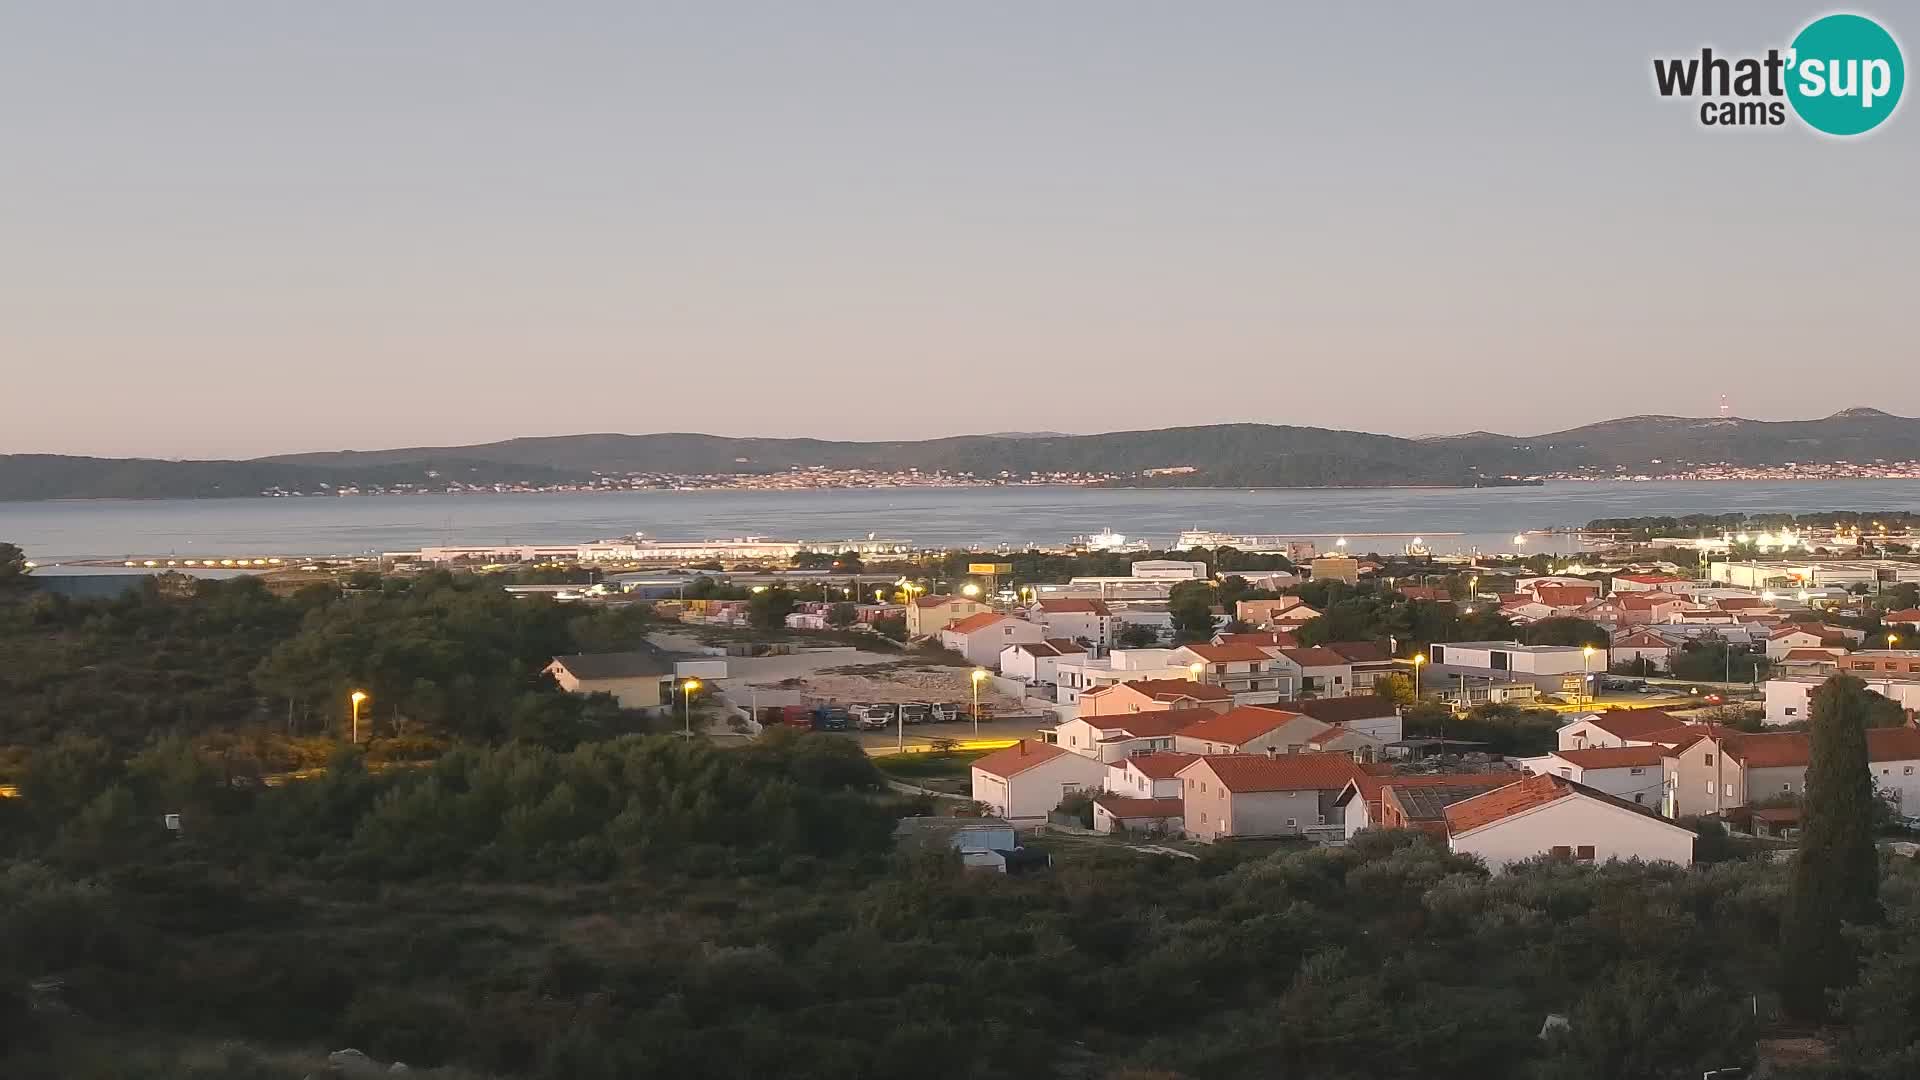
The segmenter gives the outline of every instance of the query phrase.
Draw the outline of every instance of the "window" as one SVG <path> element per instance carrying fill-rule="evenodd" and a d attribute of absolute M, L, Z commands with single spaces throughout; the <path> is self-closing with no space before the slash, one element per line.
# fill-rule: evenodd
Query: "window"
<path fill-rule="evenodd" d="M 1557 770 L 1562 777 L 1571 778 L 1571 767 L 1562 767 Z"/>
<path fill-rule="evenodd" d="M 1915 770 L 1915 766 L 1907 766 L 1903 767 L 1903 775 L 1909 776 L 1914 775 Z"/>
<path fill-rule="evenodd" d="M 1730 798 L 1734 795 L 1733 783 L 1729 782 L 1724 785 L 1724 793 L 1725 797 Z"/>
<path fill-rule="evenodd" d="M 1581 845 L 1577 847 L 1576 856 L 1577 860 L 1590 862 L 1594 860 L 1595 856 L 1595 848 L 1591 845 Z"/>
<path fill-rule="evenodd" d="M 1705 790 L 1707 794 L 1712 795 L 1715 790 L 1715 784 L 1713 780 L 1709 779 L 1705 781 Z"/>
<path fill-rule="evenodd" d="M 1551 848 L 1550 853 L 1554 858 L 1562 859 L 1569 858 L 1572 852 L 1570 846 L 1560 845 L 1556 845 Z"/>
<path fill-rule="evenodd" d="M 1784 712 L 1786 716 L 1793 716 L 1797 714 L 1797 707 L 1785 707 Z"/>
<path fill-rule="evenodd" d="M 1293 818 L 1288 818 L 1286 821 L 1286 826 L 1290 828 L 1297 828 L 1297 819 Z"/>
<path fill-rule="evenodd" d="M 1073 746 L 1077 746 L 1078 742 L 1077 735 L 1069 737 L 1069 745 Z"/>
<path fill-rule="evenodd" d="M 1714 763 L 1714 759 L 1711 753 L 1704 754 L 1704 766 L 1711 767 Z"/>
<path fill-rule="evenodd" d="M 1643 775 L 1645 771 L 1644 767 L 1631 767 L 1629 771 L 1630 776 L 1638 776 Z"/>
<path fill-rule="evenodd" d="M 1644 793 L 1634 793 L 1634 802 L 1641 805 L 1644 801 Z"/>
<path fill-rule="evenodd" d="M 1317 824 L 1324 827 L 1327 823 L 1327 820 L 1324 814 L 1317 816 Z"/>
<path fill-rule="evenodd" d="M 1207 822 L 1208 818 L 1207 812 L 1203 810 L 1200 814 L 1200 819 L 1202 823 Z"/>
<path fill-rule="evenodd" d="M 1791 782 L 1782 782 L 1781 788 L 1783 792 L 1791 792 L 1792 788 Z"/>

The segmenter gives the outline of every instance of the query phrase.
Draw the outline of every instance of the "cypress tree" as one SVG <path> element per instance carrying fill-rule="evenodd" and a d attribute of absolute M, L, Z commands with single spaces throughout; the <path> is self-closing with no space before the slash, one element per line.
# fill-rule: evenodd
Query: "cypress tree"
<path fill-rule="evenodd" d="M 1811 696 L 1811 752 L 1802 807 L 1801 835 L 1782 923 L 1782 997 L 1788 1012 L 1800 1020 L 1819 1021 L 1828 1016 L 1828 992 L 1851 985 L 1857 976 L 1857 958 L 1851 942 L 1842 933 L 1843 924 L 1868 924 L 1880 920 L 1878 856 L 1872 838 L 1875 793 L 1869 765 L 1865 732 L 1870 692 L 1859 678 L 1841 675 L 1829 679 Z"/>

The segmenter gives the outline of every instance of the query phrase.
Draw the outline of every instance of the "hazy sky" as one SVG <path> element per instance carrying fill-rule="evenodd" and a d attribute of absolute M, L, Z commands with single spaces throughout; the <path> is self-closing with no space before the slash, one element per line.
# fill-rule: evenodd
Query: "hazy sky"
<path fill-rule="evenodd" d="M 1920 415 L 1915 244 L 1920 235 L 1920 117 L 1913 102 L 1869 138 L 1829 141 L 1797 127 L 1715 130 L 1652 90 L 1651 57 L 1783 45 L 1823 4 L 1147 3 L 1101 0 L 802 2 L 121 2 L 0 0 L 0 451 L 203 456 L 477 441 L 527 434 L 675 430 L 878 439 L 1039 428 L 1080 432 L 1230 421 L 1308 424 L 1410 434 L 1485 428 L 1527 434 L 1634 412 L 1711 413 L 1723 391 L 1741 416 L 1801 418 L 1860 403 Z M 1851 9 L 1884 16 L 1915 64 L 1920 10 L 1887 4 Z"/>

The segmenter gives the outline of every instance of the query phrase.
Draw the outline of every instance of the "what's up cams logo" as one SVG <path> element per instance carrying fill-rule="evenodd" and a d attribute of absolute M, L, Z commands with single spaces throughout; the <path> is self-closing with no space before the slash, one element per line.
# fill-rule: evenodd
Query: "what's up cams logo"
<path fill-rule="evenodd" d="M 1898 106 L 1904 86 L 1904 63 L 1899 45 L 1888 31 L 1872 19 L 1854 14 L 1833 14 L 1817 19 L 1801 29 L 1786 49 L 1769 49 L 1764 57 L 1723 57 L 1704 47 L 1697 56 L 1653 59 L 1654 84 L 1661 97 L 1699 99 L 1698 122 L 1709 127 L 1781 126 L 1787 123 L 1788 109 L 1812 129 L 1833 136 L 1855 136 L 1871 131 L 1890 117 Z"/>

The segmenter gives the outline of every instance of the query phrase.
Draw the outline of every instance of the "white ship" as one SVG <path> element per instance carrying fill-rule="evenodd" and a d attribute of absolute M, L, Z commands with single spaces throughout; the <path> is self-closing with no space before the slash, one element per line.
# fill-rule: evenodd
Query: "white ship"
<path fill-rule="evenodd" d="M 1092 551 L 1108 552 L 1147 551 L 1151 549 L 1151 545 L 1145 540 L 1131 540 L 1124 534 L 1115 533 L 1111 528 L 1104 528 L 1098 533 L 1074 538 L 1074 544 Z"/>
<path fill-rule="evenodd" d="M 1299 537 L 1273 534 L 1237 534 L 1208 530 L 1193 529 L 1181 532 L 1175 542 L 1175 550 L 1189 550 L 1195 548 L 1211 549 L 1229 547 L 1243 552 L 1283 554 L 1296 561 L 1312 559 L 1317 554 L 1314 542 Z"/>

